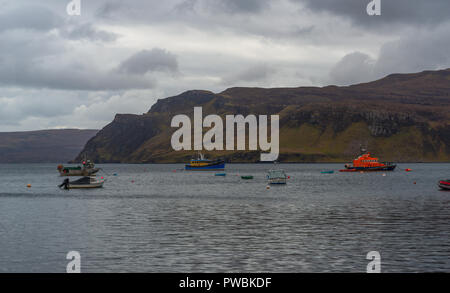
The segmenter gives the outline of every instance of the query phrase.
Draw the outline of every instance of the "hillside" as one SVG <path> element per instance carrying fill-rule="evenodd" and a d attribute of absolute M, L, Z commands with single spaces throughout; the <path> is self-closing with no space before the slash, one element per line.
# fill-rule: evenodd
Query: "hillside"
<path fill-rule="evenodd" d="M 96 134 L 99 130 L 88 130 L 63 129 L 59 130 L 50 130 L 19 132 L 6 132 L 0 133 L 0 163 L 62 163 L 67 162 L 72 159 L 81 151 L 88 140 Z"/>
<path fill-rule="evenodd" d="M 203 106 L 203 115 L 216 114 L 223 116 L 227 114 L 251 114 L 280 114 L 280 162 L 329 162 L 346 161 L 352 158 L 358 151 L 360 144 L 366 144 L 369 149 L 383 160 L 394 161 L 450 161 L 450 69 L 438 71 L 427 71 L 411 74 L 394 74 L 373 82 L 344 87 L 331 86 L 323 87 L 273 88 L 231 88 L 219 93 L 196 90 L 183 93 L 177 96 L 158 100 L 145 115 L 117 114 L 114 120 L 87 143 L 77 160 L 86 155 L 97 162 L 131 162 L 135 163 L 168 162 L 185 162 L 194 152 L 174 152 L 170 145 L 170 138 L 175 129 L 170 127 L 171 118 L 177 114 L 186 114 L 192 116 L 194 106 Z M 213 157 L 221 156 L 232 162 L 251 162 L 259 160 L 259 152 L 236 152 L 225 151 L 208 154 Z"/>

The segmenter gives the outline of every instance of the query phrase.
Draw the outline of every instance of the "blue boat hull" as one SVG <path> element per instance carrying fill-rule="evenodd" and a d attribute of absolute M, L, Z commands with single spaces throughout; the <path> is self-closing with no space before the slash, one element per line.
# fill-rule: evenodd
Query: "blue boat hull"
<path fill-rule="evenodd" d="M 195 166 L 195 167 L 188 165 L 185 166 L 185 170 L 192 171 L 221 171 L 225 169 L 225 163 L 222 163 L 218 164 L 213 164 L 205 166 Z"/>

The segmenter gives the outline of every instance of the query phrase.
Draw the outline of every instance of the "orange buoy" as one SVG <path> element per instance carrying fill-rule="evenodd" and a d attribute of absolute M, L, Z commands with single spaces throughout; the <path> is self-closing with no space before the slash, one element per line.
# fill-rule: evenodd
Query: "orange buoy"
<path fill-rule="evenodd" d="M 409 168 L 408 168 L 404 170 L 407 172 L 411 172 L 413 170 Z"/>
<path fill-rule="evenodd" d="M 31 184 L 27 184 L 27 188 L 31 188 Z"/>

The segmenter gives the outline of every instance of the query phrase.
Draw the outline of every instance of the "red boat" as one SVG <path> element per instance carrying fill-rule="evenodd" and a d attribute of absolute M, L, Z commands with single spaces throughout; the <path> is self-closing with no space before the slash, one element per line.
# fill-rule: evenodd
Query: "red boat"
<path fill-rule="evenodd" d="M 441 189 L 446 190 L 450 190 L 450 179 L 448 180 L 443 180 L 439 181 L 439 184 L 438 184 Z"/>
<path fill-rule="evenodd" d="M 392 163 L 380 163 L 378 158 L 372 157 L 370 153 L 362 149 L 362 153 L 359 157 L 354 160 L 352 164 L 346 164 L 344 169 L 339 172 L 352 172 L 373 171 L 393 171 L 396 167 L 396 165 Z"/>

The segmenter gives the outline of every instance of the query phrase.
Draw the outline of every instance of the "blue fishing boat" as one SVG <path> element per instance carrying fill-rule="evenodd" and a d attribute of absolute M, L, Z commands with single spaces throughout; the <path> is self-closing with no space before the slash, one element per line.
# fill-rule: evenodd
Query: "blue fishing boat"
<path fill-rule="evenodd" d="M 324 171 L 321 171 L 322 174 L 332 174 L 335 172 L 332 170 L 328 170 Z"/>
<path fill-rule="evenodd" d="M 226 176 L 226 173 L 216 173 L 215 176 L 222 176 L 222 177 Z"/>
<path fill-rule="evenodd" d="M 197 158 L 195 158 L 191 159 L 190 163 L 186 164 L 185 166 L 185 170 L 192 171 L 220 171 L 225 169 L 225 161 L 220 159 L 212 160 L 206 159 L 203 154 L 199 153 Z"/>

